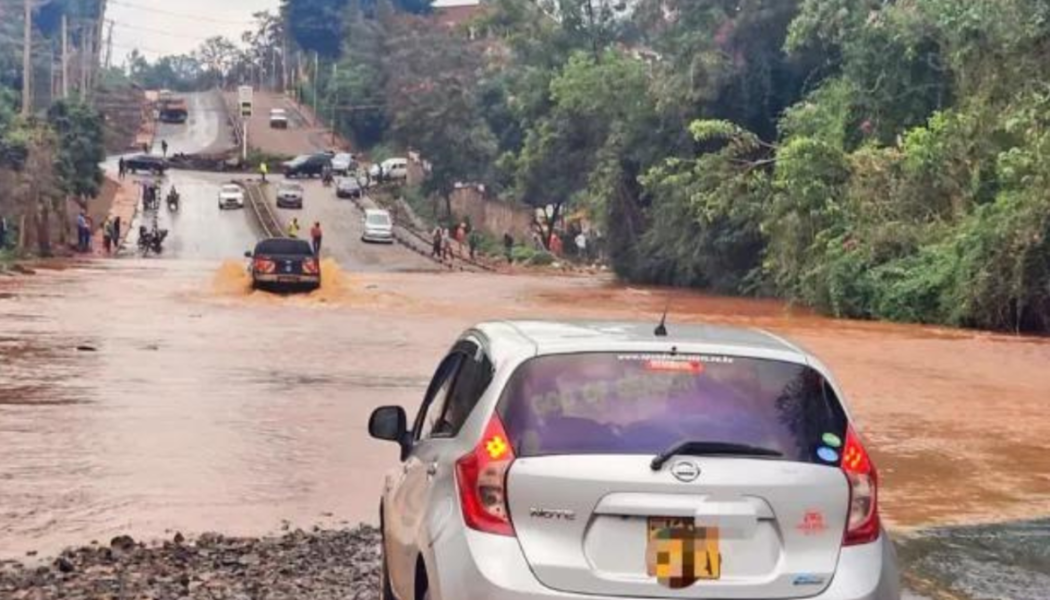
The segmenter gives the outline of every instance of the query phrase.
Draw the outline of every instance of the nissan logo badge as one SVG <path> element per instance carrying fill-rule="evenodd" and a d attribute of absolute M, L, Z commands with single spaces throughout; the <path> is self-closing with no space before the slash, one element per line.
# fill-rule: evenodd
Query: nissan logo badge
<path fill-rule="evenodd" d="M 674 462 L 670 470 L 671 474 L 680 481 L 685 482 L 691 482 L 697 479 L 700 474 L 700 468 L 695 462 L 686 460 Z"/>

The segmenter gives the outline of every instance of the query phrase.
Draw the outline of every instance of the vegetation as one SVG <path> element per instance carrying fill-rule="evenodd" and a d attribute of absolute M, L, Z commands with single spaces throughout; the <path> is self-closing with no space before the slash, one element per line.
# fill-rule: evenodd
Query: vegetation
<path fill-rule="evenodd" d="M 304 60 L 308 83 L 298 91 L 358 147 L 413 148 L 433 164 L 424 192 L 446 198 L 457 182 L 477 182 L 508 199 L 554 210 L 555 218 L 584 210 L 604 240 L 606 254 L 622 279 L 697 287 L 725 293 L 778 296 L 840 316 L 1032 331 L 1050 331 L 1050 202 L 1045 193 L 1050 175 L 1050 96 L 1046 52 L 1050 47 L 1050 5 L 1041 0 L 643 0 L 620 4 L 593 0 L 491 0 L 477 20 L 451 33 L 425 17 L 430 3 L 386 0 L 284 0 L 279 19 L 265 26 L 289 33 L 294 51 L 317 57 L 316 67 Z M 226 83 L 245 79 L 256 59 L 201 62 Z M 554 226 L 546 226 L 544 243 L 550 244 Z M 279 38 L 257 35 L 264 47 Z"/>

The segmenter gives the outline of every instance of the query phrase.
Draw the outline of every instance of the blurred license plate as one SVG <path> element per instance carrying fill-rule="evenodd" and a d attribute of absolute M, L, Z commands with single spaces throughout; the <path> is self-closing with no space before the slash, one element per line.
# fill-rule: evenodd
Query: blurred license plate
<path fill-rule="evenodd" d="M 292 276 L 278 276 L 278 279 L 277 277 L 278 282 L 296 282 L 298 281 L 298 277 Z"/>
<path fill-rule="evenodd" d="M 647 572 L 651 577 L 656 577 L 660 584 L 673 589 L 678 589 L 687 587 L 700 580 L 715 580 L 721 577 L 721 555 L 719 549 L 719 533 L 718 528 L 695 526 L 693 519 L 675 518 L 648 518 L 646 554 Z"/>

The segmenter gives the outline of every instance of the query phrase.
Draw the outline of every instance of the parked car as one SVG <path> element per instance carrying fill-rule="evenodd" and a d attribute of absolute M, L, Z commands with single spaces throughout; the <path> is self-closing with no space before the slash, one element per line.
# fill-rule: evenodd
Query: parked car
<path fill-rule="evenodd" d="M 287 129 L 288 125 L 288 119 L 286 109 L 274 108 L 270 110 L 269 123 L 271 128 L 280 129 Z"/>
<path fill-rule="evenodd" d="M 360 181 L 355 174 L 337 179 L 336 188 L 336 196 L 339 198 L 360 198 L 363 194 L 363 188 Z"/>
<path fill-rule="evenodd" d="M 245 201 L 244 189 L 240 185 L 234 184 L 225 184 L 220 187 L 218 199 L 218 206 L 220 210 L 228 208 L 243 208 Z"/>
<path fill-rule="evenodd" d="M 465 598 L 565 599 L 696 598 L 900 600 L 896 553 L 879 520 L 877 472 L 845 408 L 842 391 L 819 360 L 780 338 L 760 331 L 703 325 L 662 327 L 633 323 L 548 323 L 519 321 L 480 324 L 462 335 L 439 365 L 411 426 L 401 406 L 379 407 L 369 419 L 370 435 L 399 444 L 401 462 L 386 478 L 380 501 L 382 598 L 450 600 Z"/>
<path fill-rule="evenodd" d="M 282 182 L 278 184 L 276 194 L 276 204 L 278 208 L 292 208 L 301 209 L 303 205 L 304 191 L 302 186 L 296 183 L 286 182 Z"/>
<path fill-rule="evenodd" d="M 393 223 L 390 215 L 388 211 L 380 209 L 366 209 L 364 219 L 364 231 L 362 235 L 362 241 L 369 242 L 394 243 L 393 227 Z"/>
<path fill-rule="evenodd" d="M 164 174 L 168 167 L 167 161 L 163 157 L 146 154 L 140 154 L 124 159 L 125 166 L 132 174 L 142 171 L 158 174 Z"/>
<path fill-rule="evenodd" d="M 245 256 L 251 260 L 249 268 L 253 289 L 268 289 L 277 291 L 310 290 L 319 288 L 321 284 L 321 273 L 318 261 L 309 243 L 304 240 L 283 238 L 270 238 L 259 242 L 253 251 L 246 252 Z"/>
<path fill-rule="evenodd" d="M 301 177 L 317 177 L 321 176 L 325 168 L 331 165 L 331 157 L 323 153 L 309 155 L 303 155 L 284 163 L 284 174 L 286 178 Z"/>
<path fill-rule="evenodd" d="M 348 175 L 353 171 L 357 169 L 357 164 L 353 155 L 349 153 L 338 153 L 333 156 L 331 162 L 333 174 L 344 176 Z"/>
<path fill-rule="evenodd" d="M 372 179 L 379 181 L 402 180 L 407 179 L 408 160 L 404 158 L 392 158 L 386 160 L 379 164 L 373 164 L 369 170 L 369 174 Z"/>

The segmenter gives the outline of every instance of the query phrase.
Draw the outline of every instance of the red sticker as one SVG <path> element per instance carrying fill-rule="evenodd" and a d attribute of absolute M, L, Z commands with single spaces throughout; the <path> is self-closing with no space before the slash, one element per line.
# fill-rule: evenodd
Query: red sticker
<path fill-rule="evenodd" d="M 805 513 L 802 522 L 796 527 L 807 536 L 821 534 L 827 529 L 822 512 L 815 510 L 810 510 Z"/>
<path fill-rule="evenodd" d="M 644 369 L 652 371 L 689 373 L 692 374 L 699 374 L 703 372 L 704 366 L 702 362 L 698 360 L 691 360 L 687 361 L 679 360 L 665 360 L 651 359 L 644 362 Z"/>

